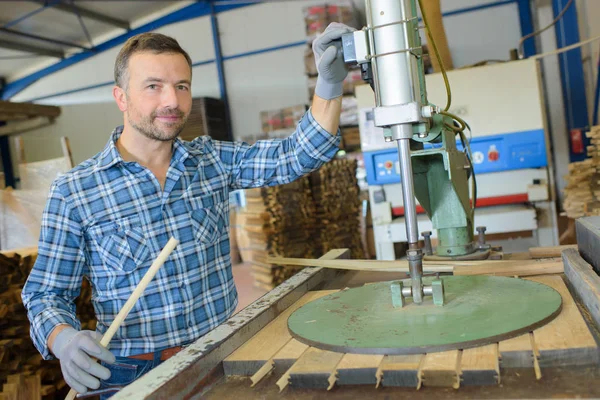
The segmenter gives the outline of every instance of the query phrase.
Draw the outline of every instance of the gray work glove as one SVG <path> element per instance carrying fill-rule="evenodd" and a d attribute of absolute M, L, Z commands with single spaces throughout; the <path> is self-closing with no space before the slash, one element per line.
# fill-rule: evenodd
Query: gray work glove
<path fill-rule="evenodd" d="M 110 371 L 106 368 L 100 365 L 93 357 L 111 364 L 115 362 L 115 356 L 99 343 L 102 336 L 101 334 L 88 330 L 78 331 L 71 327 L 68 327 L 61 331 L 56 337 L 52 347 L 53 353 L 60 361 L 61 369 L 65 380 L 68 385 L 79 393 L 85 393 L 88 389 L 98 389 L 100 386 L 100 382 L 97 378 L 105 380 L 111 377 Z"/>
<path fill-rule="evenodd" d="M 347 75 L 348 71 L 347 67 L 344 61 L 341 38 L 345 34 L 355 31 L 355 29 L 340 23 L 333 22 L 329 25 L 323 33 L 314 40 L 312 46 L 315 58 L 318 74 L 317 82 L 315 90 L 315 94 L 326 100 L 330 100 L 342 96 L 343 92 L 343 82 Z"/>

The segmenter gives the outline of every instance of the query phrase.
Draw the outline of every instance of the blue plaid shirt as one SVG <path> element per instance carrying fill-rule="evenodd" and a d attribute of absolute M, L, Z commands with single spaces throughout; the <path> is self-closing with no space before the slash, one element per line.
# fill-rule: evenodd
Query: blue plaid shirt
<path fill-rule="evenodd" d="M 45 359 L 53 358 L 47 346 L 48 336 L 57 325 L 65 323 L 81 330 L 80 322 L 76 319 L 74 299 L 79 295 L 82 277 L 87 277 L 93 285 L 92 300 L 98 321 L 97 330 L 103 334 L 172 235 L 180 242 L 113 337 L 109 348 L 115 355 L 126 356 L 156 351 L 192 342 L 225 321 L 237 307 L 237 294 L 232 276 L 228 228 L 229 222 L 228 193 L 233 190 L 289 183 L 305 174 L 317 169 L 335 155 L 340 141 L 339 135 L 333 136 L 319 126 L 309 110 L 301 120 L 294 134 L 283 140 L 260 141 L 253 145 L 214 141 L 204 135 L 189 143 L 176 138 L 164 190 L 150 171 L 135 162 L 124 162 L 115 145 L 123 128 L 116 128 L 103 151 L 57 179 L 52 185 L 42 221 L 37 260 L 22 292 L 22 299 L 28 311 L 33 342 Z"/>

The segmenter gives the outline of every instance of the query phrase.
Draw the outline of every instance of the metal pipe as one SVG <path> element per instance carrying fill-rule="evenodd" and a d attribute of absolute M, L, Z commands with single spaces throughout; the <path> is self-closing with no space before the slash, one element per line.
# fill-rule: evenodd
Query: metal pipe
<path fill-rule="evenodd" d="M 423 294 L 426 296 L 432 296 L 433 294 L 433 287 L 431 286 L 423 286 Z"/>
<path fill-rule="evenodd" d="M 412 298 L 414 303 L 418 304 L 422 303 L 423 299 L 422 269 L 423 252 L 419 249 L 409 249 L 407 252 L 407 258 L 409 266 L 409 271 L 411 276 Z"/>
<path fill-rule="evenodd" d="M 397 140 L 403 196 L 405 215 L 405 224 L 408 242 L 410 244 L 414 244 L 418 243 L 418 229 L 416 213 L 416 204 L 414 194 L 414 187 L 413 174 L 411 160 L 410 143 L 409 139 L 400 139 L 402 140 Z"/>

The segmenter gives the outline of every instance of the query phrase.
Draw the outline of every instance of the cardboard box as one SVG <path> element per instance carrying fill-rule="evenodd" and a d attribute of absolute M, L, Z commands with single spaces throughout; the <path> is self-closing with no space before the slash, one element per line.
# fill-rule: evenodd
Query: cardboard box
<path fill-rule="evenodd" d="M 307 37 L 311 40 L 319 34 L 323 32 L 331 22 L 338 22 L 343 23 L 352 27 L 358 28 L 358 19 L 352 1 L 346 1 L 342 3 L 325 4 L 306 7 L 304 10 L 306 33 Z"/>
<path fill-rule="evenodd" d="M 314 53 L 311 46 L 308 46 L 306 50 L 305 51 L 304 59 L 305 67 L 305 73 L 310 76 L 314 76 L 318 74 L 318 70 L 317 69 L 315 60 Z"/>
<path fill-rule="evenodd" d="M 274 130 L 277 130 L 283 128 L 283 118 L 281 110 L 272 110 L 268 111 L 264 111 L 260 112 L 260 116 L 262 128 L 263 133 L 268 133 Z"/>
<path fill-rule="evenodd" d="M 282 109 L 283 125 L 282 127 L 285 129 L 291 129 L 295 128 L 305 113 L 306 113 L 307 109 L 306 105 L 302 104 L 303 105 L 297 105 L 289 107 Z"/>

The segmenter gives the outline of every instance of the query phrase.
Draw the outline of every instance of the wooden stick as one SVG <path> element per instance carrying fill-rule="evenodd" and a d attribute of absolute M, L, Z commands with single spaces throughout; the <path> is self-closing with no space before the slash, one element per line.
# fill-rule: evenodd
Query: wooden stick
<path fill-rule="evenodd" d="M 562 250 L 571 249 L 577 249 L 577 245 L 561 245 L 563 246 L 540 247 L 533 247 L 529 249 L 529 253 L 532 258 L 540 258 L 561 257 Z"/>
<path fill-rule="evenodd" d="M 516 262 L 512 265 L 492 265 L 458 266 L 454 267 L 454 275 L 484 275 L 507 276 L 528 276 L 564 273 L 564 264 L 560 261 L 539 262 L 535 261 L 533 262 Z"/>
<path fill-rule="evenodd" d="M 524 276 L 557 273 L 563 272 L 563 265 L 561 259 L 550 259 L 546 261 L 535 260 L 529 261 L 492 260 L 474 261 L 431 261 L 423 262 L 423 272 L 453 273 L 457 275 L 480 275 L 484 274 L 508 276 Z M 269 257 L 267 261 L 274 264 L 283 265 L 292 265 L 350 270 L 355 270 L 379 272 L 409 272 L 408 263 L 403 260 L 387 261 L 365 260 L 333 260 Z"/>
<path fill-rule="evenodd" d="M 171 237 L 163 249 L 152 264 L 123 307 L 119 312 L 103 336 L 100 342 L 102 346 L 107 347 L 110 341 L 144 291 L 174 249 L 180 242 L 176 239 Z M 77 394 L 77 392 L 72 388 L 67 395 L 66 400 L 74 400 Z"/>

